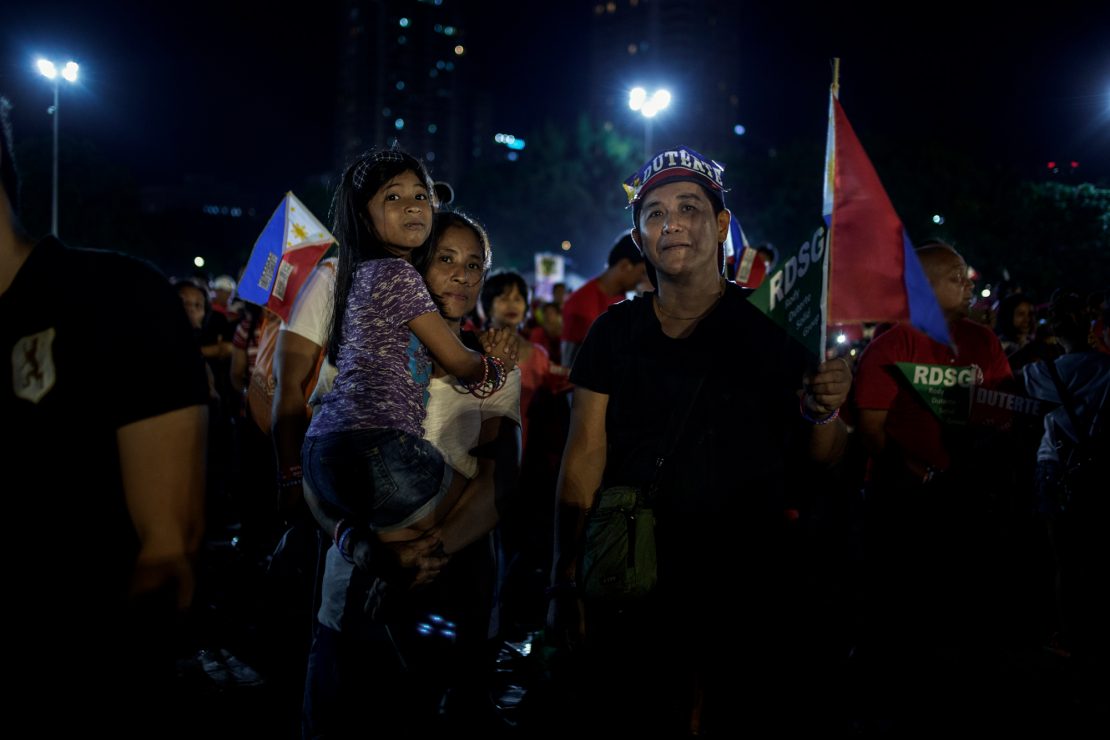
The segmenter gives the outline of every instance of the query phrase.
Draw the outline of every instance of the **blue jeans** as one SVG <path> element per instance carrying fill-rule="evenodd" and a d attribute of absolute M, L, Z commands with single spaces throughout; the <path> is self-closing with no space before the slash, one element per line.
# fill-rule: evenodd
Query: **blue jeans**
<path fill-rule="evenodd" d="M 386 532 L 407 527 L 433 511 L 449 487 L 451 476 L 442 456 L 432 444 L 421 438 L 394 429 L 359 429 L 332 433 L 306 438 L 302 452 L 302 462 L 304 477 L 317 495 L 349 516 L 379 532 Z"/>

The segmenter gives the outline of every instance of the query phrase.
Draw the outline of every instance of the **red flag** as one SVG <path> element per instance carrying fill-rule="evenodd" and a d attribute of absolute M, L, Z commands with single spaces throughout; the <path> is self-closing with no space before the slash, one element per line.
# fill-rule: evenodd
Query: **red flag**
<path fill-rule="evenodd" d="M 868 157 L 856 136 L 834 93 L 830 98 L 830 109 L 825 191 L 825 217 L 831 232 L 828 298 L 828 322 L 833 323 L 908 321 L 938 341 L 949 343 L 947 326 L 926 276 L 914 252 L 912 244 Z"/>

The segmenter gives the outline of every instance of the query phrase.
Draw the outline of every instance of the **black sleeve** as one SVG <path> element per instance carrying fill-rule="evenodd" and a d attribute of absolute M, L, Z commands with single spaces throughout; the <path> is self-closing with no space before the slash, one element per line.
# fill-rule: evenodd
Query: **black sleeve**
<path fill-rule="evenodd" d="M 118 322 L 105 333 L 104 359 L 114 367 L 114 385 L 104 390 L 114 395 L 109 407 L 116 428 L 141 420 L 190 406 L 207 404 L 208 383 L 203 360 L 179 298 L 166 278 L 149 265 L 134 259 L 120 256 L 110 268 L 115 279 L 128 286 L 129 296 L 137 310 L 127 322 Z"/>
<path fill-rule="evenodd" d="M 580 386 L 595 392 L 610 395 L 613 387 L 614 347 L 615 314 L 610 310 L 598 317 L 591 326 L 575 358 L 569 380 L 576 386 Z"/>

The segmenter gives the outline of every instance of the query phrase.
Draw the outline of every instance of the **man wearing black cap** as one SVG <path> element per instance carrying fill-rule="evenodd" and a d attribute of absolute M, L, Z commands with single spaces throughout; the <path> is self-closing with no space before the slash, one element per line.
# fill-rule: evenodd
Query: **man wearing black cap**
<path fill-rule="evenodd" d="M 723 204 L 722 166 L 682 146 L 658 154 L 625 183 L 635 219 L 631 235 L 644 254 L 656 292 L 612 307 L 593 324 L 570 375 L 576 386 L 570 431 L 559 481 L 559 504 L 549 626 L 572 645 L 583 645 L 585 683 L 577 706 L 607 729 L 631 735 L 638 731 L 663 736 L 722 733 L 755 726 L 789 698 L 783 655 L 781 558 L 784 478 L 807 460 L 830 462 L 840 457 L 847 433 L 837 414 L 852 381 L 845 363 L 834 361 L 810 370 L 803 350 L 745 299 L 745 291 L 724 279 L 722 249 L 731 217 Z M 602 603 L 583 598 L 578 579 L 587 518 L 600 489 L 624 485 L 657 492 L 651 500 L 657 522 L 658 583 L 651 595 L 636 602 Z"/>
<path fill-rule="evenodd" d="M 608 259 L 608 268 L 600 275 L 588 281 L 570 295 L 563 305 L 563 327 L 561 353 L 564 366 L 570 367 L 594 320 L 605 311 L 607 307 L 624 299 L 628 292 L 635 289 L 645 278 L 645 264 L 643 255 L 633 242 L 630 235 L 626 233 L 619 238 L 610 251 Z"/>

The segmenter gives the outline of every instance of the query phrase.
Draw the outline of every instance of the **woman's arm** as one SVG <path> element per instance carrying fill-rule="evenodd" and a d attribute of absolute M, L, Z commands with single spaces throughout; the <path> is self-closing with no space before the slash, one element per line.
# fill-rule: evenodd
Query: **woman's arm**
<path fill-rule="evenodd" d="M 497 525 L 502 504 L 515 490 L 520 470 L 520 428 L 516 422 L 506 417 L 496 417 L 483 421 L 475 454 L 478 459 L 478 474 L 468 482 L 458 502 L 440 528 L 439 538 L 447 555 L 453 554 L 485 535 Z"/>
<path fill-rule="evenodd" d="M 247 371 L 248 357 L 247 350 L 233 346 L 231 355 L 230 382 L 232 388 L 237 392 L 242 393 L 246 390 L 247 384 Z"/>
<path fill-rule="evenodd" d="M 201 347 L 201 353 L 207 359 L 224 359 L 231 356 L 232 345 L 231 343 L 219 337 L 215 343 Z"/>
<path fill-rule="evenodd" d="M 352 530 L 345 543 L 347 553 L 357 566 L 369 572 L 373 572 L 389 580 L 391 574 L 396 577 L 398 568 L 407 571 L 400 580 L 411 581 L 411 585 L 421 585 L 435 579 L 446 562 L 446 558 L 434 553 L 440 542 L 436 537 L 425 537 L 405 542 L 396 542 L 387 547 L 368 529 L 352 525 Z M 333 538 L 342 516 L 340 512 L 317 495 L 306 481 L 303 486 L 303 493 L 306 503 L 314 518 L 329 538 Z"/>

